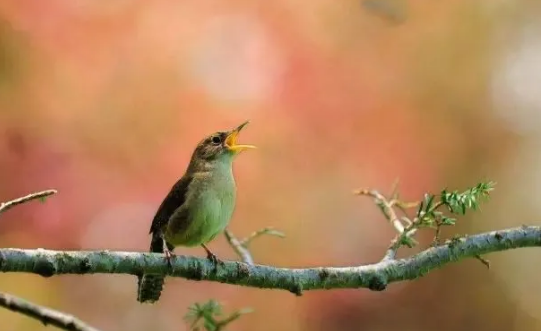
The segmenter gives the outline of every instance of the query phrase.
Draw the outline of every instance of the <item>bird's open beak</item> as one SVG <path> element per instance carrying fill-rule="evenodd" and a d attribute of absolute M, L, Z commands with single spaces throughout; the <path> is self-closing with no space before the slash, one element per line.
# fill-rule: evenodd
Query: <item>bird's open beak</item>
<path fill-rule="evenodd" d="M 251 145 L 247 145 L 237 144 L 237 139 L 240 132 L 249 122 L 250 121 L 246 121 L 230 132 L 228 136 L 227 136 L 225 140 L 225 144 L 226 148 L 236 154 L 237 154 L 247 149 L 252 149 L 256 148 L 255 146 Z"/>

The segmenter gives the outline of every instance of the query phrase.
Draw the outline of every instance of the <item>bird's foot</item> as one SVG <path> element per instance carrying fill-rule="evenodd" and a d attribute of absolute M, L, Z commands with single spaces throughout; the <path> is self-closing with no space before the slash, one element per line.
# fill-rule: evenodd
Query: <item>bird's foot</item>
<path fill-rule="evenodd" d="M 170 269 L 171 267 L 172 269 L 172 261 L 176 256 L 171 250 L 167 249 L 165 249 L 164 252 L 164 259 L 167 263 Z"/>
<path fill-rule="evenodd" d="M 208 253 L 207 254 L 207 259 L 213 263 L 216 267 L 219 264 L 223 264 L 223 260 L 222 262 L 216 255 L 211 252 L 210 252 Z"/>
<path fill-rule="evenodd" d="M 219 264 L 223 264 L 225 263 L 221 260 L 211 251 L 203 244 L 202 246 L 205 250 L 207 254 L 207 259 L 213 264 L 215 269 L 217 269 L 217 267 Z"/>

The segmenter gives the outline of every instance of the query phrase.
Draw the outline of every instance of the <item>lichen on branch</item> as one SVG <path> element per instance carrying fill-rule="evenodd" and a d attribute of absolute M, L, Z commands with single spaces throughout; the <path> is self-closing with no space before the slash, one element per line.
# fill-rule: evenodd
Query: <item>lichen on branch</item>
<path fill-rule="evenodd" d="M 0 272 L 21 272 L 38 274 L 47 277 L 66 274 L 121 274 L 138 275 L 142 273 L 164 274 L 173 277 L 180 277 L 193 280 L 218 282 L 260 288 L 288 290 L 298 295 L 307 290 L 343 288 L 368 288 L 374 290 L 384 290 L 389 283 L 418 278 L 433 270 L 451 262 L 499 251 L 523 247 L 541 246 L 541 226 L 523 226 L 516 228 L 489 232 L 450 240 L 441 245 L 429 248 L 413 256 L 402 259 L 383 260 L 377 263 L 358 266 L 341 267 L 285 268 L 261 265 L 250 265 L 243 262 L 226 261 L 217 268 L 206 259 L 179 255 L 175 258 L 170 269 L 161 254 L 151 253 L 101 251 L 58 251 L 39 249 L 34 250 L 10 248 L 0 249 Z"/>

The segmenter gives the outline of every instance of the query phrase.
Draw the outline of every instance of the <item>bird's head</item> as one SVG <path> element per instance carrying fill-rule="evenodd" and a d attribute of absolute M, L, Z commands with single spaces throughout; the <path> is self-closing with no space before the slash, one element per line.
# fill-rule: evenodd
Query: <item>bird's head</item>
<path fill-rule="evenodd" d="M 230 131 L 220 131 L 212 134 L 202 139 L 196 148 L 192 157 L 192 160 L 196 159 L 207 162 L 212 161 L 232 161 L 236 155 L 245 150 L 256 148 L 252 145 L 238 144 L 237 139 L 240 132 L 249 122 L 248 120 Z"/>

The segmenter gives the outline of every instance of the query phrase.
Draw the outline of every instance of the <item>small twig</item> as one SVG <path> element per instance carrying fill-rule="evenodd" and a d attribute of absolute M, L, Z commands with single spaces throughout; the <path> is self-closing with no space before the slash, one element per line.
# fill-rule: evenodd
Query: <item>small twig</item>
<path fill-rule="evenodd" d="M 398 234 L 391 242 L 391 244 L 387 250 L 383 258 L 381 262 L 395 259 L 398 250 L 403 244 L 406 239 L 412 240 L 411 238 L 417 230 L 414 223 L 410 223 L 401 234 Z"/>
<path fill-rule="evenodd" d="M 398 178 L 396 178 L 391 187 L 391 195 L 390 193 L 391 200 L 398 200 L 399 198 L 399 187 L 400 179 Z"/>
<path fill-rule="evenodd" d="M 477 259 L 483 264 L 488 268 L 486 269 L 490 269 L 490 261 L 484 258 L 480 255 L 476 255 L 475 258 Z"/>
<path fill-rule="evenodd" d="M 378 206 L 379 206 L 387 219 L 392 225 L 399 234 L 404 233 L 404 226 L 398 217 L 396 213 L 393 208 L 393 205 L 397 203 L 397 200 L 393 200 L 389 201 L 382 194 L 375 190 L 364 189 L 360 189 L 353 192 L 355 193 L 353 194 L 369 196 L 373 198 Z"/>
<path fill-rule="evenodd" d="M 254 232 L 247 237 L 240 240 L 236 238 L 232 232 L 227 229 L 224 232 L 226 239 L 230 245 L 237 254 L 244 262 L 253 266 L 254 262 L 252 256 L 248 249 L 248 245 L 252 242 L 251 241 L 260 236 L 265 234 L 279 237 L 284 238 L 285 236 L 282 232 L 275 230 L 271 227 L 267 227 L 260 230 Z"/>
<path fill-rule="evenodd" d="M 88 325 L 75 317 L 49 308 L 43 307 L 25 300 L 9 294 L 0 293 L 0 306 L 4 307 L 12 311 L 20 313 L 40 321 L 45 325 L 53 325 L 63 330 L 78 331 L 100 331 L 97 329 Z"/>
<path fill-rule="evenodd" d="M 394 248 L 393 245 L 386 251 L 386 252 L 381 261 L 383 262 L 393 260 L 396 258 L 397 249 Z"/>
<path fill-rule="evenodd" d="M 4 212 L 8 210 L 17 205 L 18 205 L 37 199 L 42 199 L 46 197 L 57 193 L 57 190 L 51 189 L 34 193 L 9 201 L 8 202 L 0 203 L 0 213 Z"/>
<path fill-rule="evenodd" d="M 432 244 L 432 246 L 437 246 L 441 244 L 441 230 L 443 225 L 442 225 L 440 221 L 436 221 L 436 226 L 434 238 Z"/>
<path fill-rule="evenodd" d="M 242 315 L 253 312 L 253 310 L 249 308 L 245 308 L 235 312 L 231 314 L 226 318 L 222 320 L 216 321 L 216 329 L 214 330 L 218 331 L 222 330 L 227 325 L 241 317 Z"/>
<path fill-rule="evenodd" d="M 376 204 L 379 206 L 385 217 L 388 220 L 398 233 L 391 243 L 382 260 L 385 261 L 395 259 L 397 251 L 403 243 L 405 239 L 408 239 L 416 233 L 415 223 L 406 218 L 400 219 L 394 209 L 394 207 L 398 207 L 404 214 L 406 209 L 414 207 L 418 205 L 418 202 L 404 202 L 398 199 L 398 195 L 397 190 L 398 182 L 394 182 L 392 190 L 392 199 L 390 200 L 376 190 L 362 189 L 354 191 L 354 194 L 369 196 L 374 198 Z"/>
<path fill-rule="evenodd" d="M 416 202 L 405 202 L 397 200 L 394 200 L 394 205 L 403 213 L 407 215 L 407 209 L 418 207 L 419 203 L 418 201 Z"/>
<path fill-rule="evenodd" d="M 247 237 L 243 239 L 239 242 L 241 246 L 247 248 L 251 241 L 258 237 L 262 235 L 269 235 L 276 236 L 281 238 L 285 238 L 285 234 L 279 231 L 275 230 L 271 227 L 267 227 L 260 230 L 256 231 L 255 231 Z"/>
<path fill-rule="evenodd" d="M 240 241 L 234 236 L 232 232 L 227 229 L 224 232 L 226 239 L 230 245 L 237 254 L 243 261 L 244 262 L 250 265 L 253 265 L 254 263 L 253 259 L 248 249 L 242 245 Z"/>
<path fill-rule="evenodd" d="M 200 326 L 197 324 L 203 324 L 204 328 L 207 330 L 219 331 L 224 329 L 229 324 L 243 315 L 254 311 L 250 308 L 241 309 L 232 313 L 228 316 L 222 319 L 217 318 L 222 315 L 222 305 L 216 301 L 212 299 L 205 303 L 193 303 L 188 309 L 188 313 L 185 315 L 184 320 L 190 323 L 190 330 L 200 330 Z"/>

